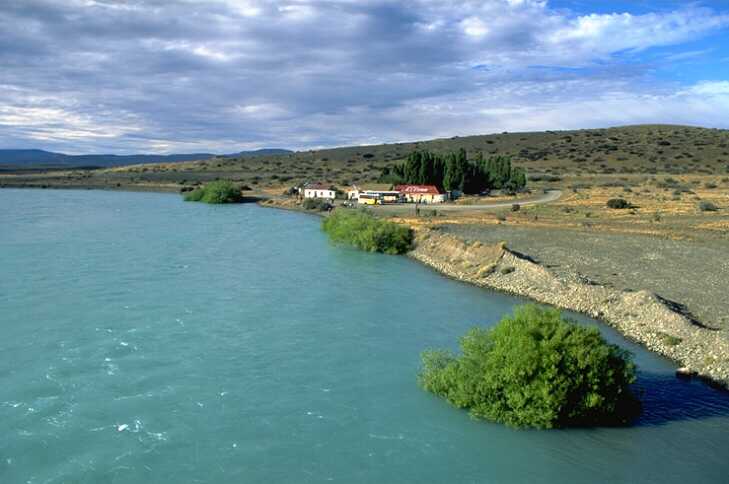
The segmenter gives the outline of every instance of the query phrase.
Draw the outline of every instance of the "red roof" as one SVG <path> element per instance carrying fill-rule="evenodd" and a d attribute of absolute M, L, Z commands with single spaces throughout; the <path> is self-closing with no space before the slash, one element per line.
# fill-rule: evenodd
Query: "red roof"
<path fill-rule="evenodd" d="M 427 194 L 436 195 L 440 194 L 436 186 L 432 185 L 399 185 L 395 187 L 396 192 L 397 191 L 404 194 Z"/>

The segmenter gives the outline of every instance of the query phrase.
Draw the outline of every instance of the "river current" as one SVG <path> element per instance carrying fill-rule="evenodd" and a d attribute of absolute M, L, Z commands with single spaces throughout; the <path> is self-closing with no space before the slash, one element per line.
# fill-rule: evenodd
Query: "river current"
<path fill-rule="evenodd" d="M 419 389 L 416 383 L 420 351 L 434 347 L 457 348 L 457 340 L 471 325 L 492 325 L 524 300 L 452 281 L 407 258 L 366 253 L 328 243 L 315 217 L 249 205 L 217 206 L 183 202 L 177 195 L 90 191 L 0 190 L 0 483 L 320 483 L 426 483 L 593 482 L 720 483 L 729 480 L 729 394 L 699 382 L 676 380 L 674 364 L 629 342 L 599 323 L 575 315 L 583 324 L 598 325 L 609 340 L 633 351 L 640 372 L 637 390 L 643 394 L 644 414 L 633 427 L 542 431 L 518 430 L 470 419 L 468 414 Z"/>

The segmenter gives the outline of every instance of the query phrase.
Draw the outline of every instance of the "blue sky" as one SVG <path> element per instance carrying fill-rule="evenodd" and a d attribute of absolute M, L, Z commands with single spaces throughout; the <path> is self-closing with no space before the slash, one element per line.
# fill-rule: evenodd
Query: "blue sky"
<path fill-rule="evenodd" d="M 643 123 L 674 123 L 729 128 L 729 0 L 695 1 L 480 0 L 476 1 L 432 0 L 375 1 L 337 0 L 2 0 L 0 12 L 0 148 L 39 148 L 75 153 L 108 152 L 228 152 L 265 147 L 307 148 L 402 141 L 494 132 L 584 128 Z"/>

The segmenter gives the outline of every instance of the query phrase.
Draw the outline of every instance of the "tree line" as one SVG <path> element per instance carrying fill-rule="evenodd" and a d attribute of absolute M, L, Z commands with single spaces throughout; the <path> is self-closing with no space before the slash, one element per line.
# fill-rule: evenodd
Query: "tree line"
<path fill-rule="evenodd" d="M 475 159 L 469 160 L 465 148 L 460 150 L 443 155 L 427 151 L 413 151 L 404 162 L 392 167 L 383 167 L 379 181 L 393 183 L 429 185 L 436 185 L 440 190 L 451 191 L 458 191 L 468 194 L 478 194 L 491 189 L 502 189 L 515 192 L 524 189 L 527 181 L 525 169 L 512 166 L 510 157 L 501 155 L 495 155 L 485 159 L 482 153 L 478 153 Z"/>

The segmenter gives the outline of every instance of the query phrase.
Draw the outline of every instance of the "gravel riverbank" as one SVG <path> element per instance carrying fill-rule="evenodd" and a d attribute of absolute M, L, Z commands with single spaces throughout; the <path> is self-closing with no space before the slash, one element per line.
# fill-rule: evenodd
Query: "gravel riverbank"
<path fill-rule="evenodd" d="M 648 290 L 623 290 L 596 284 L 577 274 L 565 271 L 556 273 L 528 258 L 512 251 L 504 244 L 486 244 L 479 241 L 467 242 L 456 236 L 428 229 L 418 229 L 416 237 L 416 247 L 409 255 L 450 277 L 477 285 L 528 297 L 537 301 L 586 314 L 606 322 L 628 337 L 677 362 L 691 372 L 727 388 L 729 384 L 729 339 L 724 331 L 704 327 L 677 307 Z"/>
<path fill-rule="evenodd" d="M 725 260 L 720 245 L 692 245 L 688 242 L 650 238 L 650 244 L 646 239 L 617 234 L 595 234 L 596 238 L 565 231 L 559 235 L 540 229 L 507 228 L 505 232 L 491 226 L 444 226 L 437 229 L 416 228 L 415 247 L 408 255 L 449 277 L 480 286 L 527 297 L 536 301 L 589 315 L 610 325 L 627 337 L 677 362 L 687 372 L 729 389 L 729 331 L 724 324 L 722 308 L 726 304 L 721 294 Z M 692 277 L 684 273 L 687 262 L 675 263 L 681 254 L 705 269 L 682 289 L 663 291 L 674 280 L 690 281 Z M 290 201 L 266 200 L 262 206 L 303 211 L 300 206 Z M 703 302 L 712 302 L 701 312 L 700 307 Z"/>
<path fill-rule="evenodd" d="M 527 227 L 505 223 L 485 226 L 477 224 L 447 224 L 440 227 L 442 231 L 466 241 L 493 244 L 506 241 L 511 250 L 528 255 L 555 275 L 569 277 L 572 273 L 597 285 L 610 287 L 622 291 L 646 289 L 681 305 L 697 320 L 709 327 L 726 331 L 729 338 L 729 301 L 726 296 L 726 286 L 729 281 L 729 239 L 711 238 L 703 234 L 696 236 L 694 240 L 677 240 L 656 236 L 592 230 L 581 230 L 565 228 Z"/>

